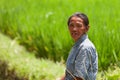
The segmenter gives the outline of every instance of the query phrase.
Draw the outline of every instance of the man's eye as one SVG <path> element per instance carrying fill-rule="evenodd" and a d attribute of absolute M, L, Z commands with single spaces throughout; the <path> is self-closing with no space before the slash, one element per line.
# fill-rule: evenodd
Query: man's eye
<path fill-rule="evenodd" d="M 72 24 L 70 24 L 69 27 L 74 27 L 74 25 Z"/>
<path fill-rule="evenodd" d="M 82 27 L 82 24 L 77 24 L 77 27 Z"/>

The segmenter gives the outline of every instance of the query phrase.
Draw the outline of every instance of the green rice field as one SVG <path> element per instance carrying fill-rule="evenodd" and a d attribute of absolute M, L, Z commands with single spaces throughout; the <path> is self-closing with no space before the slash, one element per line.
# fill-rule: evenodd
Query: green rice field
<path fill-rule="evenodd" d="M 89 37 L 91 40 L 95 45 L 98 53 L 99 63 L 99 70 L 108 70 L 109 65 L 115 65 L 120 66 L 119 60 L 120 62 L 120 49 L 119 51 L 120 45 L 120 33 L 119 35 L 120 29 L 120 12 L 119 7 L 120 1 L 118 0 L 108 0 L 110 1 L 104 0 L 74 0 L 76 1 L 70 0 L 1 0 L 0 3 L 0 32 L 5 34 L 11 38 L 17 40 L 19 44 L 25 46 L 27 50 L 33 53 L 36 57 L 37 58 L 42 58 L 54 61 L 61 61 L 65 62 L 68 55 L 68 53 L 70 49 L 74 43 L 70 36 L 67 26 L 67 20 L 69 16 L 75 12 L 82 12 L 88 15 L 90 23 L 90 29 L 88 33 Z"/>

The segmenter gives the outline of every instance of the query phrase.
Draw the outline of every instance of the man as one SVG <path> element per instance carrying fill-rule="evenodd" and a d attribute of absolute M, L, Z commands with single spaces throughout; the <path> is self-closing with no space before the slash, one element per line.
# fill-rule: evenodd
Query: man
<path fill-rule="evenodd" d="M 76 13 L 72 15 L 68 20 L 68 28 L 71 36 L 75 42 L 75 43 L 70 52 L 66 63 L 66 70 L 65 77 L 64 77 L 60 80 L 96 80 L 96 78 L 98 67 L 98 58 L 96 50 L 93 44 L 89 39 L 87 35 L 87 33 L 89 29 L 89 22 L 88 18 L 85 14 L 81 13 Z"/>

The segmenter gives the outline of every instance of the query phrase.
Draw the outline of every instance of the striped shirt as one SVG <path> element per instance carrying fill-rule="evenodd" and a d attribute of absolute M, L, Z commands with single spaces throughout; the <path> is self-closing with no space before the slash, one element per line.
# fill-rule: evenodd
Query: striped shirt
<path fill-rule="evenodd" d="M 87 35 L 85 33 L 74 45 L 71 50 L 68 57 L 66 64 L 66 73 L 65 80 L 74 80 L 73 76 L 82 78 L 84 80 L 96 80 L 96 77 L 98 69 L 98 58 L 96 50 L 92 42 L 89 40 Z"/>

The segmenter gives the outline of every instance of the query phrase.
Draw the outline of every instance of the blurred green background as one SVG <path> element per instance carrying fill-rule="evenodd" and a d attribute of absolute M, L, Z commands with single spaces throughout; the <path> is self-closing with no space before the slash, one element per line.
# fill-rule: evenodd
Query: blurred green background
<path fill-rule="evenodd" d="M 104 0 L 74 0 L 76 1 L 70 0 L 1 0 L 0 3 L 0 32 L 5 34 L 7 35 L 14 40 L 15 40 L 20 44 L 26 47 L 27 50 L 31 52 L 30 56 L 32 54 L 34 54 L 38 60 L 42 58 L 47 59 L 51 61 L 58 62 L 62 62 L 63 64 L 64 65 L 68 55 L 68 53 L 70 49 L 74 43 L 69 34 L 69 32 L 67 26 L 67 20 L 70 15 L 76 12 L 82 12 L 88 15 L 90 23 L 90 29 L 88 33 L 89 37 L 91 40 L 95 45 L 98 53 L 99 63 L 99 71 L 109 70 L 107 69 L 111 65 L 115 65 L 120 66 L 119 60 L 120 62 L 120 50 L 119 52 L 120 36 L 119 34 L 120 30 L 120 14 L 119 7 L 120 1 L 118 0 L 108 0 L 110 1 Z"/>

